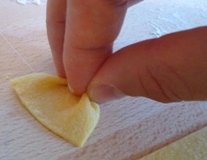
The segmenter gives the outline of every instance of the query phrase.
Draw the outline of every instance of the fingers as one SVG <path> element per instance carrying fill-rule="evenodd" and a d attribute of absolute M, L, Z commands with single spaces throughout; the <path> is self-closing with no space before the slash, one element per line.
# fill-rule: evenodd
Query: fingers
<path fill-rule="evenodd" d="M 110 1 L 104 0 L 90 0 L 86 1 L 78 0 L 68 0 L 67 5 L 66 28 L 65 33 L 64 48 L 63 55 L 64 65 L 68 82 L 71 90 L 76 94 L 79 95 L 86 91 L 87 86 L 90 81 L 100 67 L 112 52 L 112 48 L 113 42 L 117 36 L 120 30 L 126 12 L 127 6 L 126 0 L 122 2 L 115 0 Z"/>
<path fill-rule="evenodd" d="M 66 4 L 66 0 L 48 0 L 47 5 L 47 30 L 48 38 L 52 53 L 56 68 L 59 75 L 64 77 L 65 75 L 65 73 L 63 63 L 63 47 L 65 28 L 65 20 Z"/>
<path fill-rule="evenodd" d="M 144 0 L 128 0 L 128 7 L 130 7 Z"/>
<path fill-rule="evenodd" d="M 149 40 L 126 47 L 116 53 L 107 60 L 89 85 L 88 92 L 92 99 L 99 102 L 103 102 L 122 97 L 124 94 L 134 96 L 145 96 L 159 101 L 166 102 L 184 100 L 202 100 L 207 99 L 207 53 L 207 48 L 206 44 L 207 40 L 207 27 L 202 27 L 200 28 L 175 33 L 167 35 L 158 39 Z"/>

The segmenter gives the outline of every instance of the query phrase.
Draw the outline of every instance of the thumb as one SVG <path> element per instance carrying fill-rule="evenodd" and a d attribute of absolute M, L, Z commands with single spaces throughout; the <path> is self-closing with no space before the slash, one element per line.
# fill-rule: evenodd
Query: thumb
<path fill-rule="evenodd" d="M 99 102 L 103 102 L 119 98 L 125 95 L 136 96 L 144 96 L 163 102 L 167 102 L 185 100 L 200 100 L 207 99 L 207 62 L 206 64 L 207 56 L 207 49 L 206 45 L 207 37 L 207 27 L 202 27 L 200 28 L 174 33 L 164 36 L 158 39 L 147 40 L 140 43 L 137 43 L 122 49 L 108 59 L 101 68 L 91 82 L 88 89 L 88 92 L 92 100 Z"/>

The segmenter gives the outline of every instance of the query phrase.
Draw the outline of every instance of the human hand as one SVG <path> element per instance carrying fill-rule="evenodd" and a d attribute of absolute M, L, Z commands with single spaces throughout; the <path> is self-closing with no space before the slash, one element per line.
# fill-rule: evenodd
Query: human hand
<path fill-rule="evenodd" d="M 157 39 L 153 39 L 133 44 L 122 49 L 110 57 L 106 61 L 92 80 L 88 89 L 88 93 L 93 100 L 99 102 L 104 102 L 119 98 L 125 95 L 136 96 L 145 96 L 161 102 L 170 102 L 184 100 L 207 100 L 207 26 L 194 29 L 173 33 L 164 36 Z"/>
<path fill-rule="evenodd" d="M 54 59 L 59 75 L 68 77 L 68 81 L 72 87 L 75 94 L 81 94 L 86 91 L 88 84 L 89 86 L 87 91 L 92 99 L 99 102 L 107 101 L 116 98 L 122 97 L 123 95 L 140 96 L 145 96 L 156 100 L 165 102 L 183 100 L 200 100 L 207 99 L 207 53 L 206 40 L 207 34 L 207 27 L 189 30 L 171 34 L 157 39 L 149 40 L 131 45 L 120 50 L 115 55 L 111 55 L 111 50 L 114 40 L 118 34 L 122 24 L 126 10 L 129 4 L 137 3 L 137 0 L 131 1 L 121 1 L 117 0 L 111 1 L 98 1 L 92 0 L 86 2 L 78 0 L 70 0 L 66 7 L 66 1 L 48 0 L 47 18 L 48 36 Z"/>
<path fill-rule="evenodd" d="M 65 77 L 66 75 L 71 90 L 77 95 L 79 95 L 86 91 L 88 85 L 92 78 L 100 67 L 104 62 L 112 53 L 112 48 L 113 42 L 116 38 L 121 28 L 127 8 L 132 5 L 140 1 L 141 0 L 89 0 L 85 1 L 81 0 L 48 0 L 47 9 L 47 25 L 48 37 L 54 60 L 59 76 Z"/>

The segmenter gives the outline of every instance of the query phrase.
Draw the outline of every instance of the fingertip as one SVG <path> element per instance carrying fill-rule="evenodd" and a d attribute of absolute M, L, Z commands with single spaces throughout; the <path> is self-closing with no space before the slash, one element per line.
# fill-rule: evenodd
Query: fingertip
<path fill-rule="evenodd" d="M 59 70 L 58 72 L 57 70 L 57 75 L 62 78 L 66 78 L 65 72 L 61 70 Z"/>
<path fill-rule="evenodd" d="M 80 89 L 76 88 L 73 87 L 70 83 L 69 81 L 68 83 L 68 88 L 69 92 L 77 96 L 80 96 L 86 92 L 86 91 L 82 89 L 82 91 L 80 87 Z"/>
<path fill-rule="evenodd" d="M 115 86 L 106 84 L 95 84 L 97 85 L 92 85 L 88 90 L 89 97 L 94 101 L 98 103 L 104 103 L 110 101 L 116 100 L 121 98 L 125 96 L 125 94 L 117 88 Z"/>
<path fill-rule="evenodd" d="M 68 82 L 68 88 L 71 93 L 74 93 L 74 90 Z"/>
<path fill-rule="evenodd" d="M 70 85 L 70 88 L 72 88 L 74 94 L 78 96 L 79 96 L 86 92 L 88 86 L 90 82 L 93 78 L 96 73 L 107 58 L 111 53 L 107 51 L 111 50 L 107 48 L 99 49 L 90 50 L 92 49 L 86 49 L 74 48 L 70 46 L 65 46 L 65 51 L 63 55 L 63 61 L 66 74 L 67 80 Z M 67 48 L 67 53 L 66 51 Z"/>

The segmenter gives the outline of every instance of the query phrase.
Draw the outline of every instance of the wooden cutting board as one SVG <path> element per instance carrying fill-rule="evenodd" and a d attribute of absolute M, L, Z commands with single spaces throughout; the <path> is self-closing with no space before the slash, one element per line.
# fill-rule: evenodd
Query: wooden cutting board
<path fill-rule="evenodd" d="M 45 24 L 45 5 L 39 6 L 32 5 L 22 6 L 15 3 L 15 1 L 0 0 L 0 101 L 0 160 L 28 160 L 65 159 L 84 160 L 114 160 L 137 159 L 176 140 L 207 125 L 207 104 L 204 102 L 188 102 L 165 104 L 160 103 L 144 98 L 135 98 L 127 97 L 121 100 L 108 103 L 101 105 L 101 118 L 97 127 L 83 148 L 76 148 L 59 137 L 55 135 L 38 123 L 22 106 L 12 90 L 9 83 L 9 79 L 26 74 L 34 72 L 45 72 L 55 74 L 55 70 L 52 61 L 46 35 Z M 126 33 L 126 30 L 130 31 L 134 27 L 141 29 L 140 22 L 143 26 L 146 22 L 145 18 L 141 18 L 139 23 L 134 23 L 131 27 L 124 25 L 125 31 L 121 32 L 120 37 L 115 44 L 115 50 L 135 40 L 126 37 L 132 36 L 131 32 Z M 154 22 L 152 28 L 142 29 L 142 35 L 138 36 L 136 40 L 140 40 L 154 36 L 157 30 L 153 30 Z M 130 11 L 134 13 L 131 18 L 138 14 L 142 13 L 150 3 L 144 3 L 138 12 L 134 8 Z M 149 18 L 153 19 L 154 14 L 150 13 Z M 158 13 L 159 4 L 154 13 Z M 130 16 L 125 21 L 130 23 Z"/>

